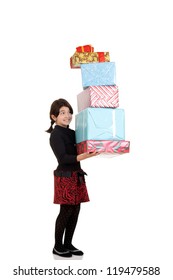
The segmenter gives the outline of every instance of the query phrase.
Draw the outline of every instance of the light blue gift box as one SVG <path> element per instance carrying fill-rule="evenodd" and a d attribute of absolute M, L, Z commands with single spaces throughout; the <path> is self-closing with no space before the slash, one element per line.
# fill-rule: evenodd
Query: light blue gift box
<path fill-rule="evenodd" d="M 115 62 L 101 62 L 97 63 L 93 63 L 81 64 L 81 68 L 82 84 L 83 88 L 85 88 L 89 86 L 114 85 L 116 84 L 116 75 Z"/>
<path fill-rule="evenodd" d="M 125 140 L 125 114 L 124 109 L 116 108 L 90 108 L 90 107 L 84 110 L 83 110 L 75 116 L 75 127 L 76 139 L 76 143 L 79 143 L 86 140 Z"/>

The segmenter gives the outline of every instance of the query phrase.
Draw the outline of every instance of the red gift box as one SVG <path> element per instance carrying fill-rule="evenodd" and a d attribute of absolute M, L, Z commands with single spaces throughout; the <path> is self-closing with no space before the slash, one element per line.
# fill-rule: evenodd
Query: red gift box
<path fill-rule="evenodd" d="M 77 154 L 88 153 L 97 151 L 97 152 L 105 154 L 120 155 L 124 154 L 129 153 L 130 149 L 130 141 L 122 140 L 115 141 L 103 140 L 87 140 L 77 144 Z"/>
<path fill-rule="evenodd" d="M 76 47 L 76 51 L 79 52 L 94 52 L 94 47 L 91 46 L 93 45 L 86 45 L 82 46 Z"/>

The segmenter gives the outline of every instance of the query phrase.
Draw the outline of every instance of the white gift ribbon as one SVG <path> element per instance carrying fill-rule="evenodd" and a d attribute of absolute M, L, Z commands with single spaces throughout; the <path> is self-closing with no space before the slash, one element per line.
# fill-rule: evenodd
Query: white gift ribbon
<path fill-rule="evenodd" d="M 112 118 L 113 132 L 113 138 L 115 138 L 116 134 L 116 125 L 115 114 L 115 110 L 114 108 L 112 114 Z"/>

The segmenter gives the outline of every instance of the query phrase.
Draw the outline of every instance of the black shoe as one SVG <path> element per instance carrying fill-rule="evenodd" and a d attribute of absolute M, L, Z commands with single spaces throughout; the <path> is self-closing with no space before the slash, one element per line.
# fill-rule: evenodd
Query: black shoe
<path fill-rule="evenodd" d="M 66 247 L 65 246 L 66 250 L 70 251 L 71 254 L 79 256 L 82 256 L 84 253 L 80 250 L 76 248 L 72 245 L 67 246 Z"/>
<path fill-rule="evenodd" d="M 52 253 L 59 256 L 64 257 L 68 257 L 66 258 L 71 257 L 72 257 L 72 253 L 68 250 L 62 251 L 63 252 L 59 251 L 57 251 L 54 247 Z"/>
<path fill-rule="evenodd" d="M 77 249 L 75 250 L 70 250 L 70 253 L 77 256 L 82 256 L 84 254 L 81 250 Z"/>

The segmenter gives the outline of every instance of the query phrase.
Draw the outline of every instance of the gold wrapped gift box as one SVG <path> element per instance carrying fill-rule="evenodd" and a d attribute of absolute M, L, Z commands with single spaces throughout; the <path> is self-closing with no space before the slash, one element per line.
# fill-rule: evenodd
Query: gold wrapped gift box
<path fill-rule="evenodd" d="M 107 62 L 110 62 L 110 57 L 109 52 L 75 52 L 73 56 L 70 59 L 70 64 L 71 68 L 80 68 L 80 64 L 89 63 Z"/>

